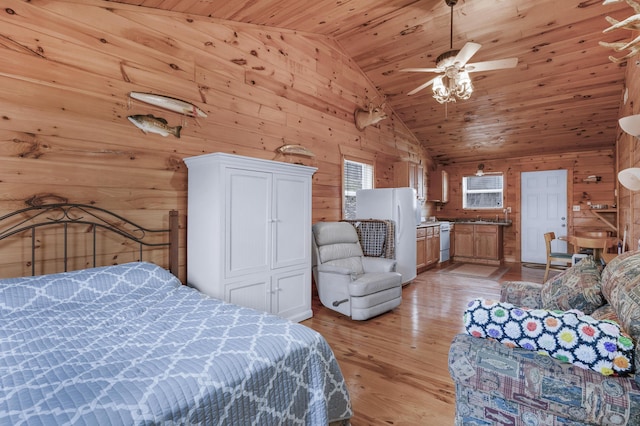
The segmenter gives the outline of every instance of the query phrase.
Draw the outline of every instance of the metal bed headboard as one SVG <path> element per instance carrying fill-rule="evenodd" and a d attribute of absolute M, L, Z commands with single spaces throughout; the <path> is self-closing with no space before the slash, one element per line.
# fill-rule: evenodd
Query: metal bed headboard
<path fill-rule="evenodd" d="M 169 270 L 173 275 L 178 276 L 178 229 L 178 210 L 169 210 L 169 229 L 148 229 L 105 209 L 90 205 L 69 203 L 55 203 L 29 207 L 15 211 L 0 217 L 0 241 L 11 236 L 27 231 L 31 231 L 31 263 L 32 275 L 35 275 L 36 228 L 63 225 L 64 242 L 63 249 L 64 272 L 67 272 L 68 250 L 68 224 L 88 225 L 92 227 L 92 247 L 93 266 L 96 267 L 96 229 L 102 229 L 112 232 L 138 244 L 140 260 L 141 262 L 143 254 L 143 247 L 168 247 L 169 253 Z M 165 232 L 168 236 L 168 242 L 149 242 L 144 239 L 151 234 L 161 234 Z M 5 223 L 11 223 L 7 227 Z"/>

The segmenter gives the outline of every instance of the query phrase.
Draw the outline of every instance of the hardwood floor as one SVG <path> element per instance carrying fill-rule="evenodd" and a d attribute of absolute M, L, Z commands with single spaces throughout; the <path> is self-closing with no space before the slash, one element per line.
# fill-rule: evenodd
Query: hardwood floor
<path fill-rule="evenodd" d="M 455 388 L 448 372 L 448 349 L 454 335 L 463 331 L 462 317 L 467 301 L 475 297 L 499 298 L 500 290 L 499 282 L 441 273 L 439 267 L 420 274 L 412 283 L 403 288 L 403 300 L 401 305 L 392 311 L 366 321 L 354 321 L 321 305 L 316 294 L 313 300 L 314 317 L 302 323 L 320 332 L 327 340 L 334 351 L 346 380 L 354 412 L 351 422 L 353 426 L 372 425 L 453 425 Z M 509 264 L 510 269 L 500 278 L 500 282 L 519 280 L 541 282 L 545 270 L 524 267 L 519 264 Z"/>

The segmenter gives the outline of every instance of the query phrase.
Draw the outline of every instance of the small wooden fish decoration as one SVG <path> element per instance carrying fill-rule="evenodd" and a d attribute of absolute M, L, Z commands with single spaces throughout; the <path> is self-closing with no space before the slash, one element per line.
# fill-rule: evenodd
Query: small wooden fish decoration
<path fill-rule="evenodd" d="M 129 96 L 134 99 L 162 108 L 192 117 L 207 117 L 207 114 L 201 109 L 192 103 L 168 96 L 160 95 L 150 93 L 134 92 L 130 92 Z"/>
<path fill-rule="evenodd" d="M 276 149 L 276 152 L 283 154 L 287 154 L 298 155 L 309 157 L 315 157 L 315 154 L 304 146 L 296 144 L 288 144 L 280 147 Z"/>

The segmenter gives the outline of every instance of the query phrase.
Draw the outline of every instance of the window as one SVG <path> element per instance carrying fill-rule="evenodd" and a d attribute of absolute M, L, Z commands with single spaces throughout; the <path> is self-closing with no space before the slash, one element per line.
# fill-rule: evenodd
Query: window
<path fill-rule="evenodd" d="M 469 176 L 463 177 L 463 209 L 501 209 L 503 205 L 503 174 L 486 174 L 482 176 Z"/>
<path fill-rule="evenodd" d="M 373 189 L 373 165 L 351 160 L 345 159 L 343 167 L 343 219 L 356 219 L 356 191 L 359 189 Z"/>

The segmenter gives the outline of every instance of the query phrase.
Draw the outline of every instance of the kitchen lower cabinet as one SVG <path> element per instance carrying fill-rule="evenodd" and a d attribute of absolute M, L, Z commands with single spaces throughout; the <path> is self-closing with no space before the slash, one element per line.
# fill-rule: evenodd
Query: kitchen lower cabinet
<path fill-rule="evenodd" d="M 455 234 L 454 238 L 455 250 L 455 254 L 456 258 L 470 258 L 474 257 L 475 250 L 474 237 L 474 225 L 462 224 L 455 224 Z"/>
<path fill-rule="evenodd" d="M 440 231 L 439 226 L 431 226 L 427 227 L 421 227 L 417 229 L 417 251 L 417 270 L 421 272 L 439 263 L 440 249 Z"/>
<path fill-rule="evenodd" d="M 427 255 L 427 266 L 431 266 L 439 263 L 440 253 L 440 230 L 439 226 L 427 227 Z"/>
<path fill-rule="evenodd" d="M 185 158 L 188 170 L 187 273 L 188 284 L 207 294 L 229 302 L 269 312 L 296 321 L 301 321 L 312 316 L 311 303 L 311 178 L 316 168 L 220 153 Z"/>
<path fill-rule="evenodd" d="M 418 271 L 425 268 L 427 264 L 427 257 L 426 252 L 427 248 L 426 241 L 426 234 L 427 228 L 417 228 L 416 253 L 416 267 Z"/>
<path fill-rule="evenodd" d="M 454 260 L 458 261 L 474 263 L 495 264 L 501 264 L 503 260 L 503 227 L 500 225 L 484 224 L 456 224 L 454 237 L 455 241 L 455 255 Z"/>
<path fill-rule="evenodd" d="M 450 223 L 450 258 L 453 259 L 456 253 L 455 242 L 455 235 L 456 227 L 454 223 Z"/>

